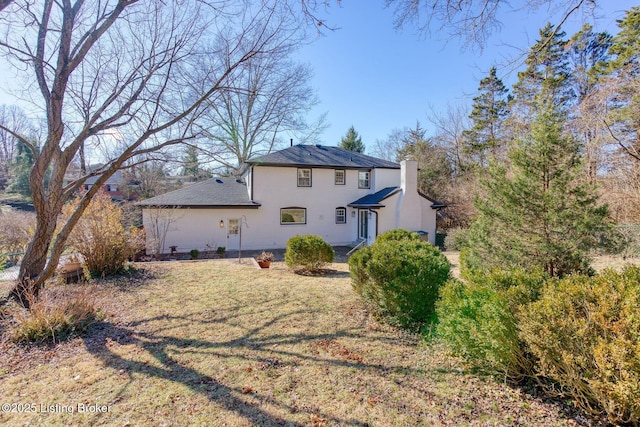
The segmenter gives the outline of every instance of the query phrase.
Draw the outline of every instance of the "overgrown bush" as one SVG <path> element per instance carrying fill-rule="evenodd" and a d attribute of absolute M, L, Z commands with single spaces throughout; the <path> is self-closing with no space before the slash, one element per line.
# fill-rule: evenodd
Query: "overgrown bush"
<path fill-rule="evenodd" d="M 437 334 L 446 342 L 453 352 L 464 357 L 485 368 L 499 372 L 513 378 L 518 378 L 531 373 L 532 364 L 519 337 L 518 315 L 527 304 L 538 299 L 546 277 L 542 272 L 528 273 L 521 268 L 510 271 L 495 271 L 489 274 L 476 273 L 468 275 L 466 283 L 451 281 L 443 288 L 436 309 L 439 322 L 436 329 Z"/>
<path fill-rule="evenodd" d="M 13 334 L 14 340 L 21 342 L 53 342 L 62 340 L 71 335 L 82 332 L 90 325 L 100 318 L 100 314 L 95 305 L 95 290 L 87 287 L 76 288 L 73 292 L 68 290 L 55 292 L 51 290 L 42 291 L 38 298 L 29 298 L 29 310 L 19 308 L 9 311 L 15 323 Z"/>
<path fill-rule="evenodd" d="M 466 237 L 467 230 L 460 228 L 452 228 L 446 231 L 446 235 L 444 241 L 444 246 L 445 250 L 450 251 L 461 251 L 464 247 L 466 243 Z"/>
<path fill-rule="evenodd" d="M 376 242 L 379 243 L 389 241 L 401 241 L 405 240 L 412 241 L 418 241 L 422 239 L 418 233 L 409 231 L 404 229 L 394 229 L 383 233 L 376 237 Z"/>
<path fill-rule="evenodd" d="M 366 285 L 370 279 L 366 267 L 372 255 L 372 249 L 369 245 L 358 250 L 350 256 L 349 260 L 348 260 L 352 286 L 356 292 L 362 296 L 366 300 L 370 300 L 368 293 L 371 289 Z"/>
<path fill-rule="evenodd" d="M 585 410 L 592 412 L 605 411 L 611 423 L 629 423 L 635 425 L 640 424 L 640 268 L 634 267 L 619 273 L 609 270 L 595 277 L 573 276 L 548 282 L 539 301 L 533 303 L 522 312 L 520 328 L 522 337 L 538 360 L 538 373 L 554 381 Z"/>
<path fill-rule="evenodd" d="M 10 210 L 0 210 L 0 254 L 12 254 L 24 252 L 32 238 L 34 232 L 36 220 L 35 214 L 27 212 L 22 212 Z M 9 259 L 9 261 L 15 261 L 15 259 Z"/>
<path fill-rule="evenodd" d="M 122 271 L 127 261 L 144 247 L 144 237 L 142 231 L 134 228 L 125 231 L 123 224 L 123 214 L 120 206 L 113 202 L 107 194 L 99 193 L 93 199 L 69 237 L 68 242 L 72 249 L 78 252 L 83 256 L 85 265 L 92 276 L 104 276 L 114 274 Z M 76 200 L 64 207 L 63 214 L 70 215 L 75 208 Z"/>
<path fill-rule="evenodd" d="M 285 255 L 285 262 L 287 266 L 295 270 L 302 270 L 310 272 L 316 272 L 320 270 L 328 264 L 333 262 L 334 256 L 334 251 L 332 247 L 320 237 L 315 235 L 297 235 L 288 240 Z"/>
<path fill-rule="evenodd" d="M 435 303 L 439 289 L 450 277 L 450 266 L 446 258 L 438 249 L 423 241 L 410 238 L 397 240 L 385 239 L 380 240 L 380 235 L 372 246 L 359 251 L 350 258 L 349 262 L 354 288 L 372 308 L 378 314 L 386 318 L 392 323 L 406 328 L 417 329 L 433 320 Z M 390 236 L 401 236 L 401 233 L 395 233 Z"/>
<path fill-rule="evenodd" d="M 474 284 L 466 284 L 456 280 L 451 280 L 442 289 L 436 307 L 438 322 L 436 329 L 437 335 L 444 340 L 453 352 L 473 361 L 478 365 L 513 377 L 521 375 L 522 371 L 527 365 L 518 336 L 517 320 L 505 296 L 489 286 Z"/>

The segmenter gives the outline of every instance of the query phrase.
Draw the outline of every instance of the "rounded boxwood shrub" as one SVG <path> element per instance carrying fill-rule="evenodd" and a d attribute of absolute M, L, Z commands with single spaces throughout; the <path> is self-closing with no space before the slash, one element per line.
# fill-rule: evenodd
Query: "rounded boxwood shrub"
<path fill-rule="evenodd" d="M 594 277 L 578 276 L 569 276 L 563 279 L 548 281 L 543 290 L 541 298 L 522 311 L 520 322 L 521 336 L 537 359 L 538 373 L 557 382 L 554 391 L 558 389 L 557 385 L 581 407 L 590 412 L 604 411 L 612 423 L 639 425 L 640 421 L 640 267 L 631 267 L 620 273 L 610 270 Z"/>
<path fill-rule="evenodd" d="M 333 262 L 334 256 L 334 249 L 318 235 L 308 235 L 297 235 L 288 240 L 285 255 L 285 262 L 287 266 L 295 270 L 302 270 L 310 272 L 316 272 L 320 270 L 329 263 Z"/>
<path fill-rule="evenodd" d="M 382 239 L 378 238 L 370 248 L 364 248 L 352 256 L 349 261 L 354 288 L 373 309 L 377 313 L 394 324 L 411 329 L 417 329 L 433 320 L 435 303 L 439 289 L 450 277 L 450 266 L 445 256 L 436 248 L 425 242 L 411 238 L 398 240 Z M 395 233 L 391 235 L 400 236 L 405 233 Z"/>
<path fill-rule="evenodd" d="M 489 273 L 479 271 L 467 276 L 466 283 L 452 280 L 441 289 L 440 299 L 436 305 L 438 320 L 436 331 L 437 335 L 446 342 L 449 348 L 455 353 L 473 361 L 477 365 L 517 379 L 532 372 L 532 362 L 519 335 L 518 316 L 530 303 L 538 299 L 547 276 L 541 272 L 530 273 L 521 268 L 506 271 L 496 270 Z"/>
<path fill-rule="evenodd" d="M 349 266 L 352 286 L 356 292 L 366 299 L 368 298 L 363 294 L 368 291 L 367 284 L 370 279 L 365 268 L 371 257 L 372 251 L 371 247 L 367 246 L 360 249 L 349 257 Z"/>
<path fill-rule="evenodd" d="M 412 241 L 419 241 L 422 239 L 418 233 L 409 231 L 404 229 L 393 229 L 378 235 L 375 242 L 378 243 L 389 241 L 401 241 L 405 240 Z"/>

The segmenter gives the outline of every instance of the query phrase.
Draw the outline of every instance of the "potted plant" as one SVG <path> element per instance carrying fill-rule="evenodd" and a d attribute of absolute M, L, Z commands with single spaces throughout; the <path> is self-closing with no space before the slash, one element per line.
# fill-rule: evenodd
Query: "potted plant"
<path fill-rule="evenodd" d="M 269 268 L 270 264 L 274 257 L 273 253 L 269 252 L 262 251 L 262 252 L 256 259 L 256 260 L 261 268 Z"/>

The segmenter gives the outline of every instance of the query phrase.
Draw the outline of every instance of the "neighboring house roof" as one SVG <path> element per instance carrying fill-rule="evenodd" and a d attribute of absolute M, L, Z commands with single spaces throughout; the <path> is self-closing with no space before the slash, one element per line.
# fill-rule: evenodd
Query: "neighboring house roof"
<path fill-rule="evenodd" d="M 138 205 L 152 207 L 181 207 L 204 208 L 231 208 L 235 207 L 242 208 L 257 208 L 261 205 L 250 200 L 246 185 L 243 181 L 232 178 L 214 178 L 185 187 L 148 199 L 135 203 Z"/>
<path fill-rule="evenodd" d="M 124 178 L 122 170 L 117 170 L 112 176 L 107 179 L 103 185 L 112 184 L 120 185 L 124 183 Z M 86 179 L 85 182 L 86 185 L 93 185 L 101 176 L 100 174 L 96 176 L 92 176 Z M 91 172 L 91 170 L 88 171 Z"/>
<path fill-rule="evenodd" d="M 286 149 L 248 160 L 247 163 L 253 165 L 278 166 L 309 166 L 337 168 L 382 168 L 399 169 L 400 165 L 397 163 L 377 158 L 337 147 L 317 145 L 296 145 Z"/>
<path fill-rule="evenodd" d="M 381 203 L 383 200 L 402 190 L 398 187 L 387 187 L 375 193 L 367 195 L 355 201 L 348 204 L 347 207 L 364 208 L 376 208 L 385 207 Z"/>

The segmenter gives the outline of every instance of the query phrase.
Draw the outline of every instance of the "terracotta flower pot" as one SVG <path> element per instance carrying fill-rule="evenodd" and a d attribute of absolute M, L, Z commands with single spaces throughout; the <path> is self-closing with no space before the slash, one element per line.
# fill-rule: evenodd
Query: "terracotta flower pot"
<path fill-rule="evenodd" d="M 80 262 L 68 262 L 64 264 L 64 271 L 67 273 L 75 272 L 82 269 L 82 266 Z"/>
<path fill-rule="evenodd" d="M 264 269 L 265 268 L 269 268 L 270 266 L 271 261 L 257 261 L 260 267 Z"/>

